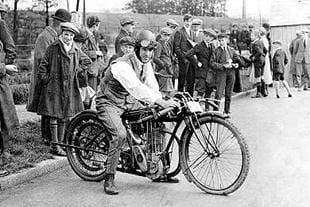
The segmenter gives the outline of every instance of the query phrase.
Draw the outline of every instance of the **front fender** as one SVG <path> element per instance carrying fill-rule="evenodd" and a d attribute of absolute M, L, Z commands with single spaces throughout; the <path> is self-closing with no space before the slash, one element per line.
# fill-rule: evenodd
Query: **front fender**
<path fill-rule="evenodd" d="M 205 112 L 204 112 L 197 114 L 197 117 L 200 118 L 206 116 L 216 117 L 220 118 L 225 119 L 229 118 L 229 115 L 224 114 L 218 111 L 207 111 Z"/>

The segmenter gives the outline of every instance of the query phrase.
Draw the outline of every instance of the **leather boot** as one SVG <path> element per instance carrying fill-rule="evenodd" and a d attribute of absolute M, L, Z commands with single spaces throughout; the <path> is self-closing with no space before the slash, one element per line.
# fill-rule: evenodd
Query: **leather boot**
<path fill-rule="evenodd" d="M 119 192 L 114 183 L 115 174 L 107 174 L 105 179 L 104 186 L 104 190 L 106 194 L 111 195 L 115 195 L 119 193 Z"/>
<path fill-rule="evenodd" d="M 263 97 L 267 97 L 268 95 L 268 90 L 267 86 L 264 81 L 261 81 L 261 93 Z"/>
<path fill-rule="evenodd" d="M 252 96 L 252 98 L 258 98 L 262 97 L 261 90 L 261 85 L 257 85 L 257 91 L 255 96 Z"/>

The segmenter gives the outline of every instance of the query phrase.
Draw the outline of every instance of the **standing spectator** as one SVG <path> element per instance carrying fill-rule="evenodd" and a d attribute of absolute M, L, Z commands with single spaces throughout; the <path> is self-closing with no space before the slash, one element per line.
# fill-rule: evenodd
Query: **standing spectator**
<path fill-rule="evenodd" d="M 273 42 L 274 49 L 274 53 L 272 61 L 273 67 L 273 77 L 276 94 L 276 98 L 280 98 L 279 93 L 279 81 L 282 81 L 283 85 L 287 91 L 288 93 L 288 97 L 292 97 L 291 92 L 289 88 L 288 84 L 284 78 L 284 76 L 285 68 L 288 62 L 287 56 L 285 52 L 281 47 L 281 42 L 278 40 L 277 40 Z"/>
<path fill-rule="evenodd" d="M 262 26 L 260 29 L 260 38 L 264 45 L 264 46 L 267 50 L 267 52 L 265 58 L 265 62 L 263 75 L 262 82 L 261 86 L 262 86 L 261 90 L 264 97 L 268 96 L 268 85 L 271 84 L 272 84 L 272 78 L 270 57 L 270 53 L 271 47 L 269 44 L 270 41 L 268 40 L 266 35 L 267 33 L 267 32 Z"/>
<path fill-rule="evenodd" d="M 0 58 L 0 92 L 1 90 L 0 99 L 0 127 L 1 125 L 0 132 L 0 167 L 2 164 L 2 158 L 6 158 L 12 157 L 8 151 L 8 142 L 11 131 L 15 128 L 19 126 L 19 122 L 16 111 L 11 91 L 6 79 L 6 74 L 11 74 L 17 72 L 17 68 L 13 63 L 16 57 L 15 46 L 6 23 L 2 18 L 3 13 L 7 12 L 3 4 L 0 1 L 0 42 L 2 43 L 3 47 L 0 48 L 1 50 L 0 52 L 4 52 L 6 54 Z M 0 178 L 9 174 L 5 169 L 0 169 Z"/>
<path fill-rule="evenodd" d="M 30 112 L 37 113 L 40 94 L 37 92 L 41 91 L 41 87 L 38 83 L 39 66 L 42 59 L 49 45 L 58 39 L 58 36 L 60 32 L 60 22 L 71 22 L 71 14 L 67 10 L 63 9 L 58 9 L 52 17 L 53 18 L 52 25 L 47 27 L 41 32 L 37 38 L 35 43 L 34 54 L 34 59 L 29 91 L 29 96 L 26 108 Z M 51 136 L 49 128 L 49 117 L 43 115 L 41 118 L 41 132 L 44 143 L 49 144 L 51 140 Z"/>
<path fill-rule="evenodd" d="M 134 52 L 135 40 L 135 39 L 129 36 L 124 36 L 126 37 L 121 38 L 119 42 L 120 44 L 120 49 L 119 53 L 115 54 L 109 59 L 109 63 L 108 63 L 106 68 L 104 69 L 102 74 L 101 77 L 104 77 L 104 74 L 107 69 L 108 68 L 109 68 L 112 62 L 118 58 L 124 56 L 126 54 L 132 53 Z"/>
<path fill-rule="evenodd" d="M 160 34 L 161 38 L 158 42 L 159 43 L 155 49 L 154 54 L 154 58 L 153 58 L 155 65 L 155 74 L 158 81 L 159 86 L 159 90 L 162 94 L 163 96 L 172 97 L 172 93 L 174 92 L 173 81 L 172 83 L 173 74 L 171 56 L 172 56 L 171 51 L 171 49 L 168 44 L 167 44 L 171 34 L 171 31 L 169 27 L 165 27 L 160 30 Z"/>
<path fill-rule="evenodd" d="M 238 44 L 237 44 L 238 42 L 239 32 L 237 24 L 233 24 L 232 26 L 232 30 L 230 31 L 229 40 L 231 47 L 232 47 L 237 50 L 238 48 Z"/>
<path fill-rule="evenodd" d="M 264 45 L 260 38 L 260 31 L 255 29 L 253 33 L 255 38 L 251 45 L 251 54 L 250 59 L 252 60 L 254 67 L 254 79 L 253 81 L 256 86 L 257 89 L 256 94 L 253 98 L 258 98 L 262 97 L 262 79 L 264 71 L 265 59 L 267 52 L 267 50 Z"/>
<path fill-rule="evenodd" d="M 120 21 L 121 29 L 118 35 L 115 40 L 115 52 L 116 54 L 119 53 L 120 49 L 120 44 L 119 42 L 122 37 L 129 36 L 133 37 L 133 33 L 135 28 L 135 21 L 130 17 L 123 17 Z"/>
<path fill-rule="evenodd" d="M 248 30 L 247 25 L 243 24 L 245 25 L 242 25 L 242 30 L 239 32 L 238 37 L 238 46 L 239 54 L 242 54 L 242 50 L 248 50 L 251 42 L 251 38 L 250 33 Z"/>
<path fill-rule="evenodd" d="M 201 67 L 198 67 L 196 73 L 195 72 L 196 78 L 196 85 L 195 87 L 197 91 L 197 96 L 202 98 L 203 97 L 210 98 L 213 90 L 215 86 L 216 72 L 211 66 L 210 61 L 213 52 L 215 48 L 212 42 L 217 36 L 216 32 L 211 29 L 207 29 L 202 31 L 203 35 L 203 41 L 199 43 L 192 49 L 187 52 L 186 55 L 188 57 L 195 55 L 196 55 L 198 60 L 201 63 Z"/>
<path fill-rule="evenodd" d="M 171 29 L 172 33 L 167 43 L 170 48 L 171 52 L 172 64 L 173 75 L 173 79 L 172 79 L 174 87 L 176 88 L 176 81 L 175 81 L 178 77 L 179 71 L 178 60 L 175 52 L 174 43 L 174 38 L 176 30 L 179 25 L 176 21 L 172 19 L 168 19 L 167 22 L 167 26 Z"/>
<path fill-rule="evenodd" d="M 102 50 L 101 52 L 98 47 L 98 43 L 95 37 L 95 32 L 97 32 L 99 28 L 100 22 L 99 18 L 96 16 L 89 16 L 88 18 L 87 16 L 86 26 L 88 26 L 84 29 L 86 29 L 87 37 L 82 47 L 82 51 L 91 59 L 92 63 L 90 66 L 88 74 L 88 84 L 95 92 L 97 89 L 97 82 L 100 66 L 101 66 L 100 62 L 103 56 Z M 92 100 L 90 100 L 89 107 L 91 104 Z"/>
<path fill-rule="evenodd" d="M 230 106 L 232 93 L 235 80 L 235 68 L 238 68 L 238 63 L 233 62 L 240 62 L 240 58 L 236 52 L 233 48 L 227 45 L 227 41 L 228 41 L 226 33 L 221 33 L 218 37 L 219 42 L 220 46 L 214 50 L 213 54 L 212 54 L 210 62 L 212 67 L 217 71 L 217 88 L 215 96 L 216 99 L 221 100 L 221 99 L 225 90 L 225 95 L 224 114 L 230 114 Z"/>
<path fill-rule="evenodd" d="M 195 65 L 195 58 L 191 58 L 187 59 L 184 54 L 193 47 L 193 45 L 189 42 L 191 41 L 190 36 L 190 30 L 192 19 L 192 15 L 188 14 L 187 14 L 183 16 L 184 26 L 177 30 L 174 37 L 174 46 L 176 55 L 177 55 L 179 66 L 178 87 L 178 91 L 179 91 L 183 92 L 185 87 L 185 82 L 187 85 L 187 91 L 191 94 L 189 95 L 193 95 L 194 87 L 194 78 L 195 78 L 194 74 L 196 66 Z"/>
<path fill-rule="evenodd" d="M 38 80 L 41 84 L 41 88 L 37 112 L 38 114 L 50 117 L 50 126 L 52 141 L 59 143 L 64 142 L 65 125 L 66 121 L 77 113 L 83 110 L 83 104 L 80 95 L 77 74 L 79 70 L 84 70 L 90 65 L 91 61 L 76 45 L 73 41 L 74 35 L 80 31 L 71 23 L 67 22 L 65 23 L 61 23 L 61 34 L 58 40 L 57 40 L 48 47 L 44 56 L 40 64 Z M 64 152 L 60 146 L 56 145 L 55 147 L 53 144 L 51 149 L 54 154 L 64 155 Z"/>
<path fill-rule="evenodd" d="M 272 43 L 271 45 L 272 41 L 271 40 L 270 25 L 267 23 L 263 23 L 262 26 L 265 29 L 266 33 L 266 37 L 268 44 L 268 48 L 267 46 L 266 48 L 268 52 L 267 56 L 265 57 L 268 57 L 269 65 L 269 71 L 272 71 L 272 64 L 270 64 L 272 61 L 271 51 L 272 45 L 271 47 Z M 271 83 L 268 84 L 267 82 L 267 85 L 272 85 L 272 80 L 268 81 Z M 263 39 L 263 41 L 266 47 L 266 45 L 266 44 Z M 268 64 L 267 61 L 266 64 Z"/>
<path fill-rule="evenodd" d="M 308 30 L 304 30 L 303 33 L 303 37 L 296 41 L 296 47 L 294 51 L 295 56 L 296 70 L 296 78 L 298 85 L 298 91 L 301 91 L 304 87 L 304 90 L 307 90 L 307 78 L 308 80 L 307 73 L 308 69 L 309 71 L 310 61 L 310 41 L 308 37 Z"/>
<path fill-rule="evenodd" d="M 173 19 L 168 19 L 166 22 L 167 28 L 168 26 L 171 30 L 172 31 L 173 31 L 180 25 Z M 156 37 L 156 39 L 154 40 L 159 41 L 161 38 L 161 34 L 159 33 Z"/>
<path fill-rule="evenodd" d="M 200 19 L 193 19 L 191 26 L 191 30 L 190 34 L 191 40 L 195 43 L 197 43 L 202 41 L 202 39 L 200 35 L 200 31 L 202 26 L 203 21 Z"/>
<path fill-rule="evenodd" d="M 293 86 L 296 87 L 294 86 L 298 87 L 298 84 L 296 76 L 296 69 L 295 56 L 296 54 L 294 52 L 296 48 L 297 44 L 297 41 L 302 38 L 302 35 L 300 30 L 296 31 L 296 38 L 292 40 L 292 41 L 289 46 L 289 51 L 291 56 L 290 65 L 290 69 L 289 73 L 292 74 Z"/>

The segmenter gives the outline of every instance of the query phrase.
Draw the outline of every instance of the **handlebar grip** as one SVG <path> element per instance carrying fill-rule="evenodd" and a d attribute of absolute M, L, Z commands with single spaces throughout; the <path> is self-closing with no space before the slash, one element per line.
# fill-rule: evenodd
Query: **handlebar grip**
<path fill-rule="evenodd" d="M 172 111 L 176 108 L 172 107 L 168 107 L 168 108 L 162 110 L 157 113 L 157 114 L 159 117 L 167 114 L 171 111 Z"/>

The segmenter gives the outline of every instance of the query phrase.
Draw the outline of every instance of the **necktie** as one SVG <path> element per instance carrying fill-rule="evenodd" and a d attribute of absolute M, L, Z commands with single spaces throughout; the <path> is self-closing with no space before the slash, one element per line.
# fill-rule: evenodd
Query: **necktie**
<path fill-rule="evenodd" d="M 306 49 L 306 40 L 303 40 L 304 46 Z"/>
<path fill-rule="evenodd" d="M 145 75 L 146 71 L 145 72 L 146 68 L 146 64 L 143 64 L 142 67 L 142 69 L 140 73 L 140 78 L 141 82 L 145 83 L 143 82 L 145 82 L 145 77 L 146 79 Z"/>

